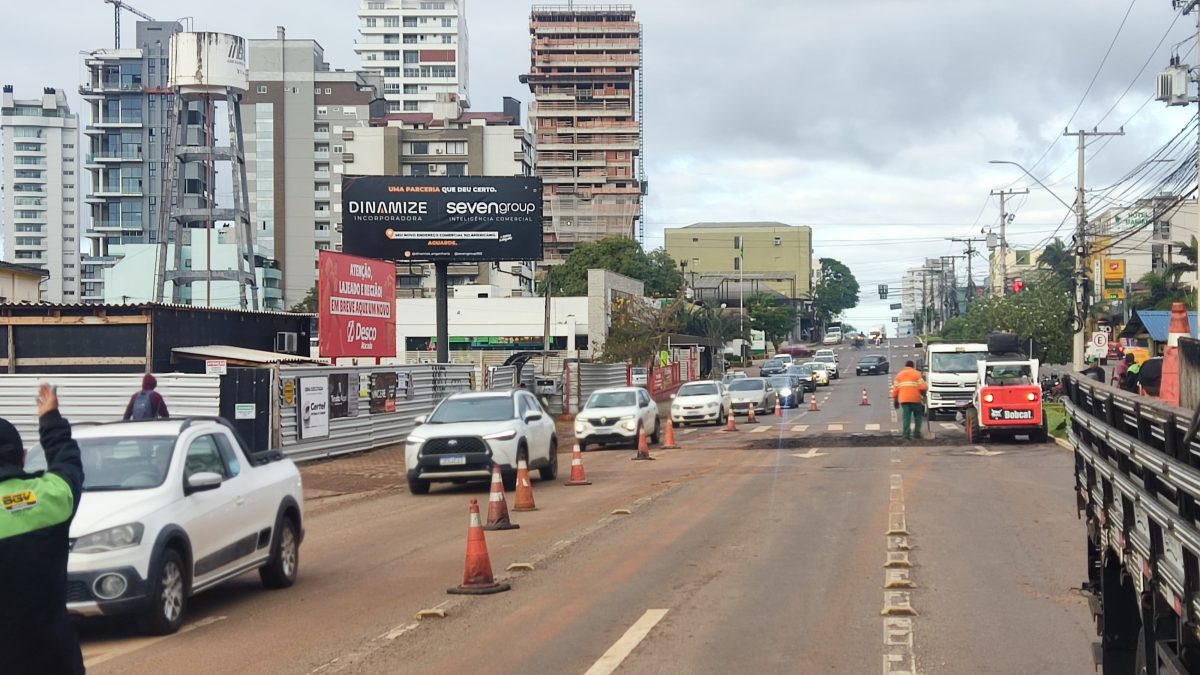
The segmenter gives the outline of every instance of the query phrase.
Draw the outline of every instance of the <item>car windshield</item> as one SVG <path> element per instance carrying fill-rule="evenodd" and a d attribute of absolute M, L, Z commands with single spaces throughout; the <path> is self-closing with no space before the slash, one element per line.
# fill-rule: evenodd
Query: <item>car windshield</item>
<path fill-rule="evenodd" d="M 765 389 L 765 381 L 758 379 L 742 379 L 732 382 L 729 387 L 730 391 L 757 391 Z"/>
<path fill-rule="evenodd" d="M 836 362 L 836 357 L 832 355 L 822 355 L 815 357 L 818 361 L 826 363 L 832 363 Z"/>
<path fill-rule="evenodd" d="M 811 368 L 815 370 L 820 370 L 822 371 L 827 370 L 827 364 L 823 362 L 813 362 L 815 363 L 806 364 Z"/>
<path fill-rule="evenodd" d="M 160 486 L 164 481 L 169 468 L 176 438 L 172 436 L 148 436 L 132 438 L 126 436 L 122 437 L 76 439 L 80 449 L 84 472 L 83 491 L 114 491 L 148 489 Z M 25 470 L 29 472 L 44 471 L 47 467 L 47 460 L 41 444 L 32 447 L 26 457 Z"/>
<path fill-rule="evenodd" d="M 705 383 L 695 383 L 684 385 L 677 394 L 679 398 L 696 396 L 717 395 L 719 391 L 716 383 L 707 382 Z"/>
<path fill-rule="evenodd" d="M 957 373 L 975 373 L 977 369 L 977 362 L 985 358 L 987 354 L 980 352 L 936 352 L 932 354 L 931 367 L 932 372 Z"/>
<path fill-rule="evenodd" d="M 509 396 L 474 396 L 470 397 L 449 398 L 441 403 L 427 421 L 430 424 L 441 424 L 467 422 L 489 422 L 509 420 L 515 417 L 513 399 Z"/>
<path fill-rule="evenodd" d="M 774 388 L 789 388 L 793 386 L 792 378 L 788 377 L 772 377 L 769 381 Z"/>
<path fill-rule="evenodd" d="M 883 357 L 877 356 L 867 356 L 860 361 L 863 363 L 879 363 L 883 361 Z"/>
<path fill-rule="evenodd" d="M 788 369 L 789 374 L 804 376 L 811 376 L 814 369 L 808 365 L 804 365 L 800 366 L 794 366 Z"/>
<path fill-rule="evenodd" d="M 764 362 L 762 368 L 779 368 L 783 366 L 783 364 L 780 360 L 772 359 Z"/>
<path fill-rule="evenodd" d="M 593 394 L 587 402 L 585 407 L 590 409 L 603 408 L 631 407 L 636 405 L 636 397 L 633 391 L 620 391 L 618 392 L 598 392 Z"/>

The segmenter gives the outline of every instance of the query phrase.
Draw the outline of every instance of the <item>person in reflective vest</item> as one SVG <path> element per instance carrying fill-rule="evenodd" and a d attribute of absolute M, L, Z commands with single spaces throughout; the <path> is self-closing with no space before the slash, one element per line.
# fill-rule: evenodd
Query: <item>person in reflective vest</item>
<path fill-rule="evenodd" d="M 905 367 L 895 376 L 891 394 L 895 408 L 902 409 L 902 434 L 905 441 L 911 440 L 912 436 L 921 437 L 924 414 L 923 395 L 927 388 L 926 384 L 920 372 L 915 369 L 914 362 L 910 360 L 905 362 Z M 915 421 L 915 425 L 909 425 Z"/>

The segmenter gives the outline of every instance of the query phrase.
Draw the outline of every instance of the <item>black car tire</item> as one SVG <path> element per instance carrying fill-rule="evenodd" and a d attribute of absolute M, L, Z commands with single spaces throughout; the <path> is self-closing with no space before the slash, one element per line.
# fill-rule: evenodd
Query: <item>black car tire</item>
<path fill-rule="evenodd" d="M 407 482 L 410 493 L 414 495 L 424 495 L 429 493 L 431 486 L 430 482 L 424 480 L 409 478 Z"/>
<path fill-rule="evenodd" d="M 650 444 L 656 445 L 660 443 L 661 427 L 661 422 L 660 418 L 656 416 L 655 421 L 655 425 L 654 432 L 650 436 L 649 440 Z"/>
<path fill-rule="evenodd" d="M 276 527 L 276 536 L 272 548 L 272 555 L 267 565 L 259 569 L 260 579 L 265 588 L 278 589 L 292 587 L 298 574 L 300 538 L 296 524 L 290 516 L 280 515 Z"/>
<path fill-rule="evenodd" d="M 558 471 L 558 447 L 556 438 L 552 438 L 550 443 L 549 460 L 549 465 L 539 469 L 539 478 L 544 481 L 551 481 L 556 478 Z"/>
<path fill-rule="evenodd" d="M 585 441 L 577 441 L 577 444 L 579 449 L 581 453 L 586 452 L 587 448 L 587 445 Z"/>
<path fill-rule="evenodd" d="M 182 556 L 173 547 L 162 550 L 156 569 L 151 570 L 149 599 L 143 613 L 139 618 L 139 624 L 143 631 L 151 635 L 169 635 L 177 632 L 182 625 L 186 610 L 189 591 L 187 574 Z"/>

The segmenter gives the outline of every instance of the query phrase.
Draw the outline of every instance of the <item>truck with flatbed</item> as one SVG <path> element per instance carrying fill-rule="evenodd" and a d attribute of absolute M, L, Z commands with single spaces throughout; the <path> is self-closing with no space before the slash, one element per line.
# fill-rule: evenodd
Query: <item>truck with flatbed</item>
<path fill-rule="evenodd" d="M 979 381 L 978 362 L 986 357 L 989 345 L 982 343 L 934 343 L 927 346 L 924 361 L 924 374 L 927 385 L 926 404 L 931 420 L 940 416 L 954 418 L 971 402 Z"/>
<path fill-rule="evenodd" d="M 1092 646 L 1097 670 L 1107 675 L 1200 673 L 1200 441 L 1196 441 L 1194 412 L 1172 406 L 1158 399 L 1121 390 L 1075 373 L 1063 377 L 1069 442 L 1074 454 L 1074 483 L 1077 513 L 1086 525 L 1087 568 L 1082 588 L 1096 623 L 1098 639 Z"/>

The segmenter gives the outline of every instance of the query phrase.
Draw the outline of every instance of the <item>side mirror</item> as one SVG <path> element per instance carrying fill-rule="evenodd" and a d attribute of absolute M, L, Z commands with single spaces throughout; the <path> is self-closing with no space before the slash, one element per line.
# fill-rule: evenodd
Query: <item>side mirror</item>
<path fill-rule="evenodd" d="M 220 487 L 223 481 L 222 475 L 212 472 L 200 472 L 190 475 L 186 480 L 186 493 L 190 494 L 193 493 L 214 490 Z"/>
<path fill-rule="evenodd" d="M 428 415 L 419 415 L 414 418 L 415 425 L 422 425 L 426 423 L 428 419 Z"/>
<path fill-rule="evenodd" d="M 677 395 L 675 394 L 671 394 L 669 398 L 673 400 L 677 398 Z"/>
<path fill-rule="evenodd" d="M 530 411 L 525 414 L 524 418 L 525 422 L 531 422 L 543 419 L 542 413 L 535 411 Z"/>

